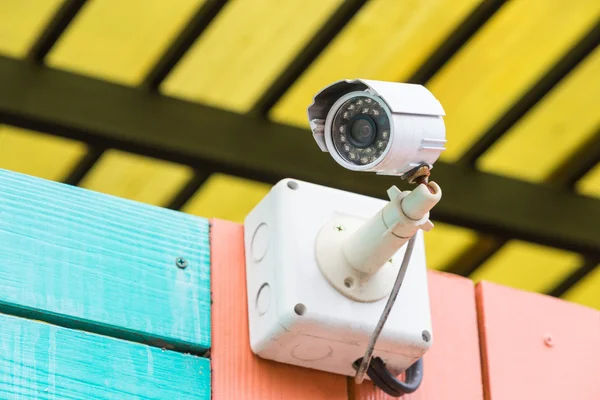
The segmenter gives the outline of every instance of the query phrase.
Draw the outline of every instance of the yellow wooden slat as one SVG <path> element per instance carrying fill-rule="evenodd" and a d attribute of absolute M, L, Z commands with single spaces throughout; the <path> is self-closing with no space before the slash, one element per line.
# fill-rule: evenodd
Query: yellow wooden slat
<path fill-rule="evenodd" d="M 446 65 L 427 85 L 441 102 L 446 111 L 447 149 L 442 155 L 442 159 L 449 161 L 457 160 L 483 132 L 487 129 L 575 44 L 597 22 L 600 15 L 600 2 L 596 0 L 565 1 L 561 0 L 508 1 L 482 28 Z"/>
<path fill-rule="evenodd" d="M 296 56 L 307 42 L 338 7 L 343 0 L 232 0 L 222 11 L 167 78 L 161 89 L 167 94 L 241 112 L 249 110 L 267 88 Z"/>
<path fill-rule="evenodd" d="M 192 214 L 208 218 L 217 218 L 242 223 L 245 217 L 268 192 L 272 186 L 240 178 L 219 174 L 214 174 L 207 181 L 182 209 L 182 211 Z"/>
<path fill-rule="evenodd" d="M 597 49 L 589 56 L 567 77 L 533 109 L 495 144 L 480 160 L 478 166 L 483 170 L 532 181 L 543 181 L 576 150 L 600 128 L 600 111 L 593 104 L 598 104 L 600 97 L 600 49 Z"/>
<path fill-rule="evenodd" d="M 85 154 L 87 149 L 83 143 L 8 126 L 0 126 L 0 168 L 14 171 L 50 180 L 61 181 L 67 177 L 70 171 Z"/>
<path fill-rule="evenodd" d="M 68 28 L 48 56 L 48 63 L 52 66 L 130 85 L 139 84 L 184 26 L 202 1 L 198 0 L 180 0 L 176 1 L 154 0 L 101 0 L 88 2 Z"/>
<path fill-rule="evenodd" d="M 13 57 L 24 57 L 40 34 L 63 2 L 63 0 L 2 0 L 0 3 L 0 52 Z"/>
<path fill-rule="evenodd" d="M 431 269 L 442 270 L 446 267 L 477 241 L 477 236 L 476 232 L 463 228 L 436 222 L 433 230 L 424 233 L 427 263 L 427 267 Z"/>
<path fill-rule="evenodd" d="M 584 278 L 565 293 L 562 297 L 567 300 L 591 307 L 600 310 L 600 265 L 597 265 L 593 271 L 592 271 Z"/>
<path fill-rule="evenodd" d="M 80 186 L 96 191 L 164 207 L 193 176 L 193 170 L 185 166 L 110 149 L 101 158 L 81 182 Z"/>
<path fill-rule="evenodd" d="M 554 288 L 565 278 L 577 269 L 583 262 L 582 258 L 577 254 L 534 244 L 514 240 L 506 244 L 485 263 L 470 276 L 475 282 L 485 280 L 525 290 L 540 292 L 546 292 Z"/>
<path fill-rule="evenodd" d="M 576 187 L 577 191 L 582 194 L 592 197 L 600 198 L 600 164 L 597 164 L 593 169 L 584 176 L 581 180 L 577 182 Z"/>
<path fill-rule="evenodd" d="M 278 121 L 307 127 L 306 109 L 319 89 L 337 80 L 355 78 L 401 81 L 407 80 L 480 1 L 476 0 L 438 0 L 432 1 L 410 0 L 401 1 L 379 0 L 370 0 L 323 53 L 293 86 L 271 112 L 271 117 Z"/>

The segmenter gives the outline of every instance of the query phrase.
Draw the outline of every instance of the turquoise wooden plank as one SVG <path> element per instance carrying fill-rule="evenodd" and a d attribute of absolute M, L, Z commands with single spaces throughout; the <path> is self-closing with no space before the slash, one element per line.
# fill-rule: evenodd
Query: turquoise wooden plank
<path fill-rule="evenodd" d="M 178 350 L 200 353 L 210 348 L 210 281 L 209 225 L 206 219 L 11 172 L 0 170 L 0 312 L 41 320 L 60 325 Z M 177 268 L 175 261 L 177 257 L 182 257 L 189 263 L 186 269 Z"/>
<path fill-rule="evenodd" d="M 5 399 L 147 399 L 190 399 L 201 400 L 210 398 L 210 360 L 196 356 L 169 351 L 145 345 L 69 329 L 16 317 L 0 314 L 0 398 Z"/>

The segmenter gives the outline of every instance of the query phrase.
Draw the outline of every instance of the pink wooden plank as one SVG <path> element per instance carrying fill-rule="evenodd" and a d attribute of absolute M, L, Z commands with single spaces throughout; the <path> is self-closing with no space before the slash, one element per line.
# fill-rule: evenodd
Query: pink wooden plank
<path fill-rule="evenodd" d="M 243 229 L 241 225 L 219 220 L 211 220 L 211 286 L 213 303 L 212 308 L 212 387 L 214 400 L 236 399 L 267 400 L 271 399 L 296 400 L 306 399 L 315 400 L 347 400 L 346 377 L 269 361 L 258 358 L 251 352 L 249 341 L 246 295 Z"/>
<path fill-rule="evenodd" d="M 547 296 L 514 289 L 483 281 L 476 288 L 482 347 L 486 400 L 566 400 L 600 400 L 600 311 Z"/>
<path fill-rule="evenodd" d="M 407 400 L 483 400 L 482 380 L 474 286 L 471 280 L 454 275 L 432 271 L 428 274 L 434 339 L 433 345 L 424 358 L 424 378 L 421 386 L 415 393 L 402 397 Z M 383 400 L 394 399 L 373 386 L 369 381 L 353 387 L 353 399 L 360 400 Z M 396 303 L 395 307 L 410 306 Z"/>

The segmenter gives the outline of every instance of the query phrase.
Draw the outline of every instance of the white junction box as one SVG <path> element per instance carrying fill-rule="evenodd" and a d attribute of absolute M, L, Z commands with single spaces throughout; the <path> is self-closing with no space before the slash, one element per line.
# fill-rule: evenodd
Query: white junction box
<path fill-rule="evenodd" d="M 253 352 L 263 358 L 294 365 L 350 376 L 356 374 L 351 364 L 363 356 L 368 342 L 382 313 L 406 247 L 402 247 L 377 274 L 386 295 L 359 301 L 353 299 L 354 281 L 352 277 L 339 276 L 343 284 L 336 289 L 322 271 L 317 261 L 317 247 L 322 256 L 324 243 L 321 238 L 317 246 L 317 237 L 325 236 L 331 240 L 338 235 L 342 238 L 350 234 L 386 206 L 386 201 L 287 178 L 279 182 L 244 220 L 250 343 Z M 415 246 L 405 278 L 395 304 L 375 347 L 374 356 L 382 358 L 390 371 L 399 374 L 410 366 L 428 350 L 433 341 L 431 323 L 424 244 L 422 231 L 418 229 Z M 332 247 L 331 252 L 340 252 L 340 247 Z M 345 287 L 349 293 L 342 293 Z"/>

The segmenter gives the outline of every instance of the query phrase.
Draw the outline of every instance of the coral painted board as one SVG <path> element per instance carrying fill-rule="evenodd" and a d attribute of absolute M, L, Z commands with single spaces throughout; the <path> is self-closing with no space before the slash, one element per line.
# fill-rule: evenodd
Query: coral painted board
<path fill-rule="evenodd" d="M 476 287 L 479 322 L 481 332 L 486 400 L 566 400 L 600 400 L 600 311 L 548 296 L 519 290 L 483 281 Z"/>
<path fill-rule="evenodd" d="M 304 399 L 317 400 L 347 400 L 346 377 L 274 362 L 257 357 L 251 351 L 249 341 L 249 331 L 247 311 L 243 225 L 219 220 L 211 220 L 211 284 L 213 305 L 212 312 L 212 321 L 213 337 L 211 354 L 213 373 L 213 400 L 246 399 L 258 399 L 262 400 L 279 399 L 300 400 Z"/>
<path fill-rule="evenodd" d="M 432 348 L 424 356 L 424 377 L 421 386 L 415 393 L 403 396 L 403 400 L 483 400 L 483 391 L 481 380 L 480 355 L 474 287 L 473 282 L 469 279 L 441 272 L 430 271 L 428 276 L 434 340 Z M 366 381 L 360 385 L 355 385 L 350 398 L 357 400 L 390 400 L 395 398 L 387 395 L 373 386 L 371 382 Z M 401 307 L 402 303 L 394 306 Z"/>

